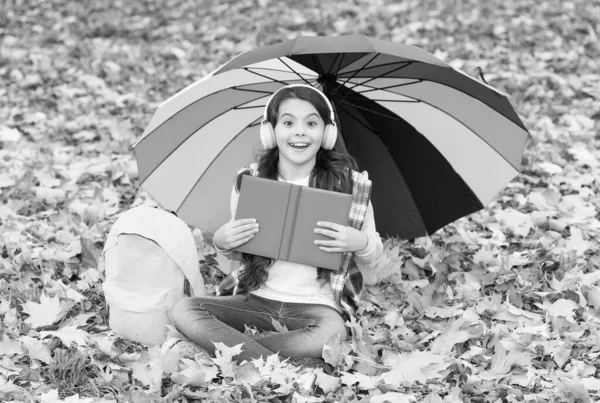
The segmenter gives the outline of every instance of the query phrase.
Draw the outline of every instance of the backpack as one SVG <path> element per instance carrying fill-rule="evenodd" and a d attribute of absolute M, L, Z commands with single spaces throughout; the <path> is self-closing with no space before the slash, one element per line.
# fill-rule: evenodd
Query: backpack
<path fill-rule="evenodd" d="M 150 206 L 139 206 L 124 212 L 111 227 L 103 251 L 105 278 L 103 285 L 105 299 L 109 309 L 109 325 L 112 330 L 127 339 L 149 345 L 160 345 L 166 340 L 167 325 L 172 325 L 172 311 L 177 302 L 187 296 L 205 296 L 206 292 L 203 280 L 199 270 L 198 255 L 193 235 L 188 226 L 174 214 Z"/>

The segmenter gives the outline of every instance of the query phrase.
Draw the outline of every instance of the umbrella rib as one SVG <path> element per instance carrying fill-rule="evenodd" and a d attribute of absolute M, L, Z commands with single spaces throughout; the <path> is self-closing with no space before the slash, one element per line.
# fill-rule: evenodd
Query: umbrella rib
<path fill-rule="evenodd" d="M 344 59 L 347 53 L 342 53 L 342 56 L 338 65 L 337 69 L 334 71 L 338 71 L 343 64 Z"/>
<path fill-rule="evenodd" d="M 301 75 L 286 63 L 282 58 L 278 58 L 280 61 L 294 73 L 297 75 L 308 84 L 310 85 L 310 82 L 307 80 Z M 315 72 L 315 77 L 319 78 L 318 77 L 318 73 Z"/>
<path fill-rule="evenodd" d="M 351 90 L 357 86 L 362 85 L 363 85 L 372 81 L 379 78 L 382 78 L 389 74 L 393 73 L 406 67 L 413 63 L 414 62 L 405 62 L 406 64 L 395 69 L 388 71 L 384 74 L 377 76 L 371 78 L 362 83 L 358 83 L 351 87 L 347 88 Z"/>
<path fill-rule="evenodd" d="M 486 144 L 507 163 L 512 167 L 519 173 L 521 171 L 516 167 L 501 153 L 486 140 L 483 138 L 475 131 L 469 126 L 455 116 L 432 104 L 422 100 L 415 100 L 415 101 L 429 106 L 436 109 L 445 114 L 449 116 L 459 123 L 464 127 L 471 132 L 478 138 Z M 373 111 L 367 108 L 357 106 L 357 105 L 346 102 L 348 104 L 360 109 L 366 110 L 372 113 L 380 115 L 389 118 L 393 119 L 392 117 Z M 382 100 L 379 102 L 409 102 L 407 101 L 394 101 Z M 410 98 L 412 97 L 406 96 Z M 400 121 L 404 121 L 403 119 Z"/>
<path fill-rule="evenodd" d="M 330 75 L 334 69 L 334 67 L 335 63 L 340 55 L 340 53 L 337 53 L 334 60 L 333 61 L 330 66 L 330 68 L 327 72 L 327 75 Z M 342 55 L 345 54 L 344 52 Z"/>
<path fill-rule="evenodd" d="M 424 81 L 423 79 L 414 79 L 416 80 L 408 83 L 399 84 L 381 87 L 376 87 L 368 85 L 364 85 L 369 88 L 371 89 L 358 92 L 360 91 L 355 91 L 356 93 L 361 94 L 362 94 L 379 90 L 396 94 L 395 92 L 389 91 L 388 90 L 392 88 L 396 88 L 404 86 L 416 84 L 420 83 Z M 362 83 L 358 85 L 363 85 L 365 84 L 363 83 Z"/>
<path fill-rule="evenodd" d="M 407 103 L 420 103 L 421 101 L 416 99 L 410 100 L 402 100 L 384 99 L 380 99 L 368 98 L 369 100 L 377 102 L 388 102 Z"/>
<path fill-rule="evenodd" d="M 167 159 L 176 151 L 187 141 L 191 138 L 194 133 L 199 130 L 207 124 L 208 124 L 230 110 L 226 110 L 214 116 L 209 120 L 204 123 L 204 125 L 198 128 L 191 133 L 184 139 L 172 150 L 163 159 L 163 161 Z M 269 92 L 243 89 L 236 87 L 224 88 L 209 95 L 214 95 L 215 93 L 229 90 L 234 89 L 242 91 L 246 91 L 263 94 L 272 94 Z M 164 122 L 151 132 L 147 136 L 140 140 L 136 146 L 140 144 L 144 140 L 148 138 L 159 128 L 169 120 L 171 119 L 176 115 L 172 115 L 168 120 Z M 160 164 L 151 170 L 143 181 L 139 184 L 140 188 L 146 180 L 157 170 Z M 197 100 L 192 103 L 184 108 L 184 109 L 189 107 L 200 100 Z M 236 106 L 231 108 L 232 109 L 238 108 L 240 106 Z M 135 153 L 135 146 L 134 151 Z"/>
<path fill-rule="evenodd" d="M 346 111 L 347 114 L 358 123 L 374 134 L 378 134 L 374 131 L 374 129 L 368 126 L 362 121 L 356 118 L 355 114 L 351 113 L 347 108 L 341 107 L 342 110 Z M 424 220 L 418 205 L 415 200 L 411 197 L 412 200 L 418 213 L 420 219 L 424 226 L 426 226 L 425 220 Z M 399 175 L 404 178 L 404 177 L 401 170 L 398 170 Z M 408 185 L 406 185 L 407 187 L 408 189 Z"/>
<path fill-rule="evenodd" d="M 258 73 L 259 72 L 248 70 L 250 69 L 245 68 L 244 70 L 248 71 L 248 72 L 256 75 L 267 79 L 271 81 L 272 82 L 277 82 L 285 85 L 289 84 L 284 81 L 274 79 L 271 77 Z"/>
<path fill-rule="evenodd" d="M 200 175 L 194 184 L 190 189 L 177 208 L 176 212 L 184 205 L 186 201 L 190 196 L 193 190 L 200 181 L 204 175 Z M 235 136 L 228 142 L 226 146 L 222 147 L 218 154 L 213 159 L 208 165 L 205 170 L 203 174 L 207 172 L 211 166 L 218 158 L 232 141 L 239 137 Z M 256 120 L 249 124 L 238 132 L 241 133 L 253 125 Z"/>
<path fill-rule="evenodd" d="M 340 84 L 332 93 L 332 95 L 336 93 L 341 87 L 345 87 L 347 83 L 359 73 L 359 72 L 364 69 L 357 69 L 354 74 L 345 81 L 346 82 L 340 83 Z M 366 63 L 363 67 L 366 66 L 375 60 L 380 54 L 378 53 L 376 53 L 373 58 Z M 340 100 L 343 101 L 343 100 L 344 99 Z"/>
<path fill-rule="evenodd" d="M 231 108 L 234 110 L 242 110 L 249 109 L 260 108 L 264 108 L 264 105 L 258 105 L 254 106 L 243 106 Z"/>
<path fill-rule="evenodd" d="M 230 88 L 239 91 L 249 92 L 263 94 L 268 95 L 272 93 L 272 92 L 264 90 L 264 91 L 257 90 L 253 89 L 249 89 L 240 87 L 232 87 Z"/>
<path fill-rule="evenodd" d="M 312 56 L 313 60 L 317 66 L 319 70 L 320 71 L 324 71 L 323 67 L 320 62 L 318 58 L 317 59 L 316 54 L 313 53 L 311 56 Z"/>
<path fill-rule="evenodd" d="M 500 115 L 514 125 L 515 125 L 520 129 L 526 130 L 504 114 L 493 107 L 475 97 L 459 88 L 452 86 L 446 84 L 432 79 L 424 79 L 415 79 L 416 81 L 411 82 L 407 83 L 389 86 L 384 87 L 380 88 L 374 87 L 367 85 L 365 86 L 372 88 L 371 90 L 367 90 L 359 92 L 355 91 L 358 94 L 363 94 L 377 90 L 382 90 L 391 93 L 404 96 L 409 96 L 404 94 L 399 94 L 392 91 L 387 90 L 391 88 L 396 88 L 409 85 L 418 84 L 425 82 L 429 82 L 433 83 L 450 88 L 454 90 L 462 93 L 471 98 L 476 99 L 483 103 L 489 108 Z M 360 83 L 357 85 L 365 85 L 369 80 L 364 83 Z"/>
<path fill-rule="evenodd" d="M 401 118 L 384 114 L 379 112 L 374 111 L 368 108 L 359 106 L 355 104 L 353 104 L 344 100 L 341 100 L 340 103 L 346 104 L 358 109 L 364 110 L 369 112 L 383 117 L 401 122 L 405 122 L 405 120 Z"/>
<path fill-rule="evenodd" d="M 344 110 L 345 112 L 357 122 L 367 129 L 372 132 L 374 132 L 374 129 L 366 124 L 366 123 L 356 118 L 356 116 L 348 110 L 348 108 L 343 107 L 345 106 L 340 106 L 340 109 Z M 347 105 L 354 106 L 356 106 L 348 103 L 346 103 L 346 104 Z"/>
<path fill-rule="evenodd" d="M 358 72 L 366 70 L 373 69 L 380 67 L 383 67 L 390 66 L 402 63 L 414 63 L 414 61 L 406 60 L 408 61 L 398 61 L 380 64 L 378 65 L 367 67 L 362 67 L 355 70 L 352 70 L 346 71 L 342 74 L 347 74 L 359 71 Z M 406 66 L 401 66 L 404 67 Z"/>
<path fill-rule="evenodd" d="M 302 78 L 302 76 L 301 75 L 286 64 L 286 66 L 290 69 L 289 71 L 287 70 L 271 68 L 247 68 L 249 67 L 243 68 L 248 71 L 259 70 L 271 71 L 288 73 L 292 72 L 296 74 Z M 318 75 L 314 73 L 314 77 L 318 77 Z"/>

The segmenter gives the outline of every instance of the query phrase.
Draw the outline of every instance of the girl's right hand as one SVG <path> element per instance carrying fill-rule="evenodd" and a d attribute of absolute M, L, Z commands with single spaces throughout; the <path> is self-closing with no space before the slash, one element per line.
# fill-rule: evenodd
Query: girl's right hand
<path fill-rule="evenodd" d="M 240 219 L 238 220 L 230 221 L 225 224 L 216 231 L 213 237 L 213 242 L 219 249 L 230 250 L 244 244 L 250 240 L 259 229 L 259 225 L 255 219 Z"/>

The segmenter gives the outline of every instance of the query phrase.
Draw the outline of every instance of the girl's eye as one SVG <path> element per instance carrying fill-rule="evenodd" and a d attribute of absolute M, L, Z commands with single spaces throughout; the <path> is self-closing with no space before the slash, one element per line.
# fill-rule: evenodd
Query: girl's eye
<path fill-rule="evenodd" d="M 318 125 L 318 122 L 309 122 L 309 124 L 308 122 L 309 126 L 314 126 Z"/>
<path fill-rule="evenodd" d="M 292 122 L 290 121 L 285 121 L 282 123 L 286 126 L 291 126 L 292 124 Z"/>

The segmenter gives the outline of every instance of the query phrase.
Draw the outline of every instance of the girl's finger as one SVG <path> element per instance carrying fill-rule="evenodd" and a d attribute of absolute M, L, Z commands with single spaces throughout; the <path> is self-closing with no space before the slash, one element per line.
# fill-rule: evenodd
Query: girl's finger
<path fill-rule="evenodd" d="M 319 249 L 324 251 L 327 252 L 332 252 L 330 253 L 337 252 L 343 252 L 343 250 L 339 247 L 328 247 L 320 246 Z"/>
<path fill-rule="evenodd" d="M 316 240 L 315 239 L 314 244 L 329 247 L 339 247 L 336 240 Z"/>
<path fill-rule="evenodd" d="M 251 240 L 253 238 L 254 234 L 251 234 L 251 235 L 244 237 L 237 241 L 232 244 L 232 249 L 244 244 Z"/>
<path fill-rule="evenodd" d="M 258 229 L 251 229 L 243 232 L 241 232 L 233 236 L 232 235 L 231 241 L 234 242 L 238 241 L 239 240 L 254 236 L 258 231 Z"/>
<path fill-rule="evenodd" d="M 235 232 L 239 233 L 243 233 L 249 231 L 259 228 L 258 224 L 246 224 L 235 228 Z"/>
<path fill-rule="evenodd" d="M 327 236 L 334 239 L 336 238 L 337 232 L 325 229 L 315 229 L 314 232 L 319 234 Z"/>
<path fill-rule="evenodd" d="M 320 227 L 329 228 L 336 231 L 340 231 L 343 226 L 339 225 L 340 224 L 329 222 L 323 221 L 321 222 L 317 222 L 317 225 Z"/>
<path fill-rule="evenodd" d="M 256 223 L 256 219 L 252 218 L 247 218 L 249 219 L 240 219 L 235 221 L 234 227 L 237 227 L 245 225 L 250 225 Z"/>

